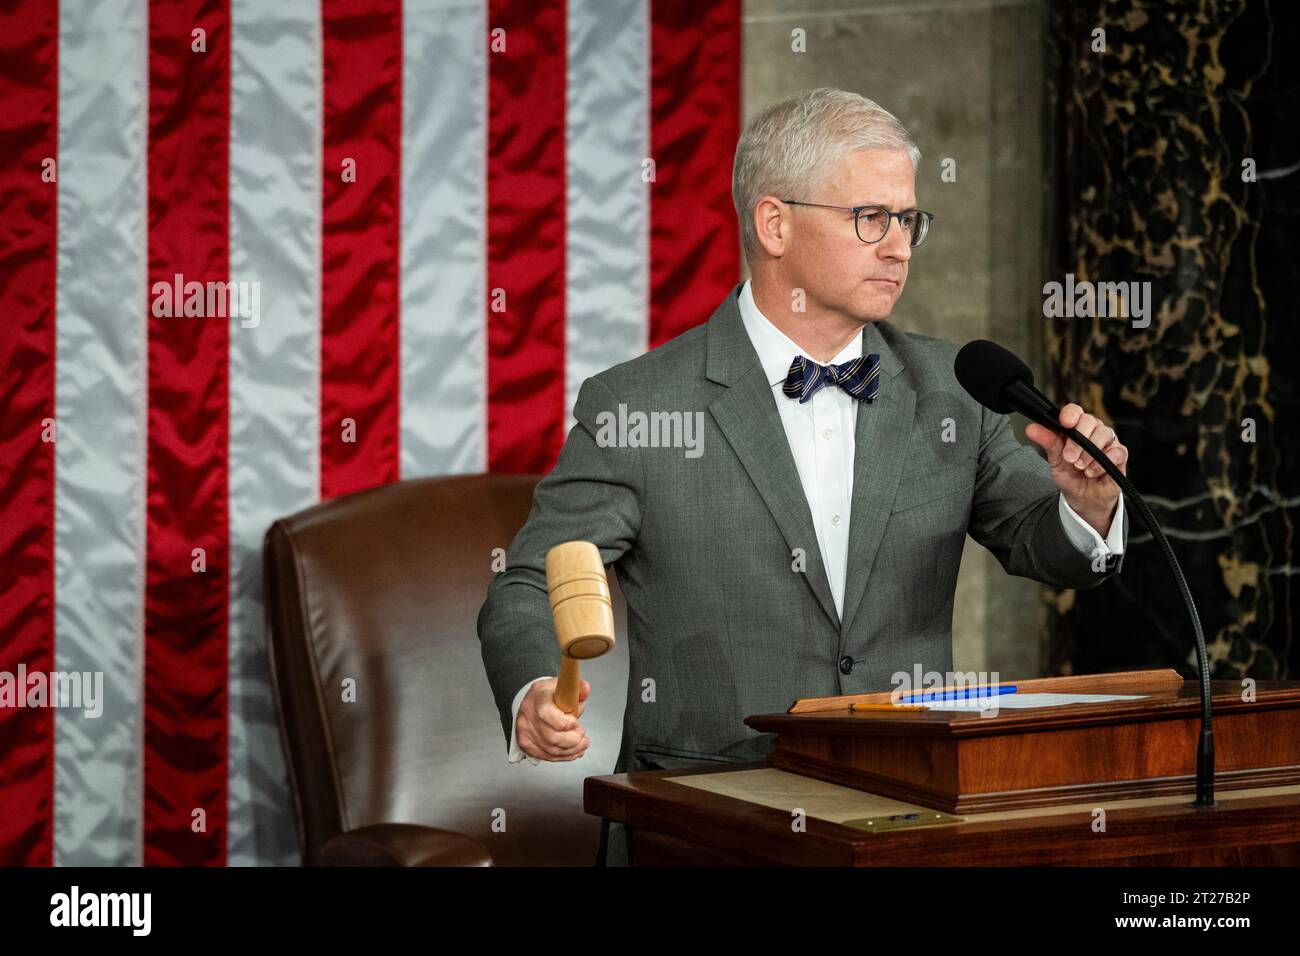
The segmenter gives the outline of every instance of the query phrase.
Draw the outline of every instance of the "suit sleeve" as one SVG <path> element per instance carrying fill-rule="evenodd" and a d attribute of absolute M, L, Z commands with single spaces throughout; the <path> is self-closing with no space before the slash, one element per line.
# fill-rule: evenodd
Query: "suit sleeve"
<path fill-rule="evenodd" d="M 1028 577 L 1058 588 L 1090 589 L 1121 570 L 1123 553 L 1108 558 L 1105 570 L 1094 570 L 1094 556 L 1080 550 L 1071 540 L 1062 521 L 1058 503 L 1059 490 L 1052 479 L 1049 465 L 1032 445 L 1022 445 L 1011 430 L 1007 416 L 981 408 L 981 436 L 976 483 L 968 529 L 971 536 L 990 551 L 1009 574 Z M 1115 515 L 1122 521 L 1122 541 L 1127 539 L 1128 512 L 1124 508 Z"/>
<path fill-rule="evenodd" d="M 615 562 L 633 546 L 641 524 L 643 473 L 638 451 L 598 439 L 605 416 L 616 416 L 617 398 L 606 383 L 594 377 L 584 381 L 574 407 L 575 424 L 567 438 L 553 470 L 538 483 L 527 520 L 508 548 L 506 566 L 491 582 L 477 621 L 483 663 L 500 714 L 507 748 L 513 732 L 512 702 L 519 689 L 541 674 L 558 674 L 561 656 L 548 602 L 545 567 L 547 552 L 556 544 L 576 540 L 592 541 L 598 547 L 606 567 Z"/>

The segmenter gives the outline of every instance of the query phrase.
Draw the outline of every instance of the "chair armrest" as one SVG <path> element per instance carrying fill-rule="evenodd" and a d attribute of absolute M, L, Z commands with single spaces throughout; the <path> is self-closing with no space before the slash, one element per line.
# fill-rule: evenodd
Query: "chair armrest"
<path fill-rule="evenodd" d="M 485 848 L 475 840 L 458 832 L 415 824 L 383 823 L 366 826 L 334 836 L 321 845 L 319 859 L 322 866 L 398 866 L 421 867 L 450 866 L 493 866 L 492 858 Z"/>

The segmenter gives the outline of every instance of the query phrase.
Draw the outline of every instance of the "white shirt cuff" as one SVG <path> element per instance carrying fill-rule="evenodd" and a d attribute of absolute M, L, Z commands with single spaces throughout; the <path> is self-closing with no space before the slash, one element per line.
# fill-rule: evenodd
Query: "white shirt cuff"
<path fill-rule="evenodd" d="M 1099 550 L 1102 556 L 1123 554 L 1124 546 L 1123 530 L 1124 512 L 1124 496 L 1120 495 L 1107 537 L 1104 541 L 1095 529 L 1070 508 L 1062 492 L 1058 497 L 1058 509 L 1061 521 L 1067 536 L 1078 550 L 1091 556 Z"/>
<path fill-rule="evenodd" d="M 546 679 L 546 675 L 532 680 L 521 688 L 514 697 L 512 705 L 511 728 L 511 736 L 508 751 L 508 763 L 515 763 L 520 762 L 526 757 L 531 764 L 536 765 L 540 763 L 539 759 L 525 753 L 518 745 L 516 738 L 516 727 L 519 709 L 530 687 L 539 680 Z"/>

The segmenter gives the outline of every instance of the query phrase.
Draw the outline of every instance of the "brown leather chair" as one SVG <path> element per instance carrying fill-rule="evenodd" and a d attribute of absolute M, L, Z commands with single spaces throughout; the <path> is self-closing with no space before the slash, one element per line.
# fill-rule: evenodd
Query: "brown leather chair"
<path fill-rule="evenodd" d="M 582 666 L 593 691 L 582 720 L 592 744 L 584 757 L 570 762 L 508 764 L 501 724 L 483 668 L 475 621 L 493 570 L 493 550 L 506 549 L 527 516 L 537 476 L 473 475 L 411 480 L 342 497 L 277 521 L 265 535 L 263 565 L 273 683 L 305 865 L 594 865 L 601 821 L 582 810 L 583 778 L 612 772 L 620 742 L 627 673 L 625 613 L 614 575 L 610 574 L 619 637 L 614 651 Z"/>

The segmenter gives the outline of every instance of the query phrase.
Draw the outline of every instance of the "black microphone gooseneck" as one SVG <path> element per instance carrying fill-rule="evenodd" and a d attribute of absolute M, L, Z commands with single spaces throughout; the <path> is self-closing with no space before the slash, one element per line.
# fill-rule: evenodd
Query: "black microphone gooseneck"
<path fill-rule="evenodd" d="M 1131 482 L 1105 454 L 1074 428 L 1066 428 L 1059 424 L 1060 409 L 1034 387 L 1032 372 L 1018 357 L 995 343 L 985 340 L 974 340 L 963 347 L 955 358 L 954 369 L 959 382 L 979 403 L 1002 415 L 1014 411 L 1074 441 L 1092 457 L 1118 485 L 1126 498 L 1137 508 L 1139 515 L 1159 546 L 1174 576 L 1194 632 L 1200 675 L 1201 707 L 1201 729 L 1197 752 L 1195 801 L 1190 806 L 1200 808 L 1214 808 L 1214 746 L 1212 728 L 1210 669 L 1202 627 L 1190 590 L 1170 544 L 1152 512 Z"/>

